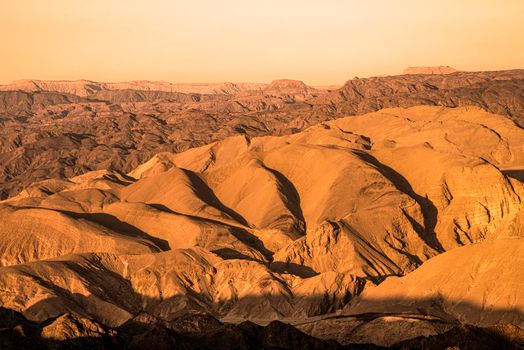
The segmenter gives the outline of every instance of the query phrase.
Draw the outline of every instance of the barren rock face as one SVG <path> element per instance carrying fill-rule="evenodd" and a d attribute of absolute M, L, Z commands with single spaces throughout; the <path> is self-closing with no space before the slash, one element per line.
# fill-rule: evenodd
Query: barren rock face
<path fill-rule="evenodd" d="M 524 75 L 521 70 L 495 72 L 459 72 L 451 74 L 407 75 L 350 80 L 341 88 L 328 90 L 310 87 L 300 81 L 278 80 L 268 84 L 172 84 L 164 82 L 135 81 L 124 83 L 104 83 L 88 81 L 21 81 L 0 87 L 0 124 L 3 136 L 0 140 L 0 198 L 15 195 L 35 181 L 51 178 L 69 178 L 89 171 L 109 169 L 127 173 L 160 152 L 179 152 L 239 134 L 250 136 L 279 135 L 295 133 L 315 124 L 335 118 L 372 112 L 387 107 L 408 107 L 422 104 L 452 107 L 473 105 L 482 107 L 490 112 L 505 115 L 521 125 L 524 108 L 522 84 Z"/>
<path fill-rule="evenodd" d="M 522 71 L 466 73 L 441 67 L 412 70 L 401 76 L 349 80 L 342 88 L 329 91 L 311 87 L 300 81 L 278 80 L 268 84 L 234 84 L 186 85 L 138 81 L 123 83 L 21 81 L 0 89 L 0 122 L 4 136 L 0 138 L 0 190 L 5 198 L 0 206 L 0 345 L 8 347 L 20 341 L 54 349 L 61 344 L 102 348 L 143 348 L 150 345 L 169 348 L 212 348 L 218 342 L 243 349 L 281 346 L 291 348 L 335 348 L 341 345 L 417 347 L 422 346 L 503 346 L 521 341 L 524 318 L 522 262 L 524 227 L 524 130 L 517 124 L 523 117 Z"/>
<path fill-rule="evenodd" d="M 118 328 L 142 312 L 165 321 L 175 320 L 194 310 L 208 312 L 229 322 L 254 321 L 265 324 L 275 319 L 287 320 L 313 336 L 345 343 L 374 343 L 388 346 L 411 338 L 436 335 L 454 330 L 457 321 L 486 327 L 502 322 L 522 326 L 521 265 L 516 259 L 521 251 L 524 189 L 517 172 L 524 168 L 524 132 L 507 118 L 472 108 L 420 107 L 398 108 L 323 123 L 292 135 L 261 137 L 237 136 L 179 153 L 160 153 L 126 174 L 112 170 L 88 172 L 71 178 L 46 180 L 34 183 L 19 194 L 0 203 L 0 249 L 2 256 L 0 271 L 0 305 L 23 313 L 28 319 L 37 322 L 59 317 L 43 329 L 42 338 L 85 334 L 106 341 L 110 330 L 91 322 Z M 170 331 L 157 329 L 168 342 L 178 339 Z M 65 313 L 81 317 L 66 321 L 59 316 Z M 343 313 L 337 321 L 326 316 L 335 312 Z"/>

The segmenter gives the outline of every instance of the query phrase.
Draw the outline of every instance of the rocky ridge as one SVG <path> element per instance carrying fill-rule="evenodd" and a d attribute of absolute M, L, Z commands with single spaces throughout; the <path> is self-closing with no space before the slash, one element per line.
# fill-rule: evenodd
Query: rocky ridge
<path fill-rule="evenodd" d="M 509 119 L 474 107 L 452 108 L 422 106 L 405 109 L 398 108 L 321 123 L 294 135 L 257 137 L 237 136 L 179 153 L 160 153 L 127 174 L 112 170 L 94 171 L 73 177 L 36 182 L 17 195 L 0 203 L 1 231 L 0 304 L 39 324 L 67 313 L 102 324 L 86 326 L 95 337 L 105 327 L 117 329 L 144 312 L 169 323 L 195 310 L 209 312 L 224 322 L 240 323 L 247 319 L 264 325 L 276 318 L 294 324 L 303 332 L 323 341 L 335 340 L 334 346 L 357 343 L 390 346 L 415 339 L 418 345 L 442 334 L 451 334 L 450 339 L 466 339 L 473 334 L 490 338 L 485 329 L 510 323 L 517 328 L 523 326 L 521 263 L 514 263 L 522 244 L 524 186 L 519 178 L 524 166 L 524 132 Z M 167 330 L 156 330 L 168 341 L 175 341 Z"/>
<path fill-rule="evenodd" d="M 416 75 L 404 75 L 350 80 L 343 87 L 332 91 L 310 87 L 299 81 L 281 80 L 266 85 L 226 84 L 210 88 L 196 84 L 177 88 L 175 84 L 160 82 L 137 82 L 114 84 L 85 81 L 66 82 L 28 81 L 0 87 L 0 109 L 0 123 L 4 136 L 0 141 L 0 198 L 15 195 L 33 182 L 49 178 L 69 178 L 89 171 L 108 169 L 127 173 L 159 152 L 179 152 L 239 134 L 251 137 L 294 133 L 321 122 L 349 115 L 356 115 L 374 111 L 387 107 L 408 107 L 422 104 L 452 107 L 475 105 L 493 113 L 505 115 L 521 126 L 524 108 L 522 84 L 524 77 L 522 70 L 493 72 L 458 72 L 450 74 Z"/>

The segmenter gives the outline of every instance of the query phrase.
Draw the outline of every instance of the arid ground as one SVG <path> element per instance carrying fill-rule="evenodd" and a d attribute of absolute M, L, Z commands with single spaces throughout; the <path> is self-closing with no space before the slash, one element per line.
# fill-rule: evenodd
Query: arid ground
<path fill-rule="evenodd" d="M 520 349 L 524 347 L 524 70 L 465 72 L 446 67 L 413 67 L 401 75 L 350 79 L 342 86 L 314 87 L 297 80 L 278 80 L 268 83 L 177 84 L 143 81 L 120 83 L 24 80 L 0 87 L 0 348 L 53 349 L 171 349 L 272 349 L 378 349 L 382 348 L 425 349 Z"/>

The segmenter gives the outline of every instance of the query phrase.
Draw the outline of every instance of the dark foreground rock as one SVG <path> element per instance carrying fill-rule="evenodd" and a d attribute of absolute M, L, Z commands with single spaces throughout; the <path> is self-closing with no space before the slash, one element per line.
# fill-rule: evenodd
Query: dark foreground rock
<path fill-rule="evenodd" d="M 264 327 L 247 321 L 237 325 L 223 323 L 212 316 L 204 313 L 193 312 L 170 321 L 164 321 L 143 312 L 116 329 L 112 329 L 88 318 L 71 314 L 65 314 L 38 324 L 25 319 L 21 314 L 0 307 L 0 348 L 5 350 L 20 349 L 154 349 L 320 349 L 386 349 L 372 344 L 351 344 L 343 346 L 334 341 L 317 339 L 302 332 L 291 325 L 275 320 Z M 508 325 L 489 328 L 481 328 L 468 325 L 456 325 L 448 331 L 441 334 L 428 337 L 419 337 L 398 343 L 388 349 L 464 349 L 524 349 L 524 331 L 517 327 Z"/>

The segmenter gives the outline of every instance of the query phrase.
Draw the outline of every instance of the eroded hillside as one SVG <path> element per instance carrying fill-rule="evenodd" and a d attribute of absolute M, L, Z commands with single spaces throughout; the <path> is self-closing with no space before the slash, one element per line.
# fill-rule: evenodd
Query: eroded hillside
<path fill-rule="evenodd" d="M 268 84 L 173 84 L 162 82 L 101 83 L 89 81 L 22 81 L 0 87 L 0 124 L 3 136 L 0 140 L 0 198 L 16 195 L 33 182 L 49 178 L 69 178 L 89 171 L 105 169 L 128 172 L 159 152 L 178 152 L 240 134 L 248 137 L 291 134 L 321 122 L 346 116 L 367 113 L 387 107 L 408 107 L 418 105 L 437 105 L 451 107 L 475 105 L 493 113 L 505 115 L 517 123 L 523 124 L 524 99 L 523 90 L 524 74 L 522 70 L 494 72 L 456 72 L 451 74 L 405 75 L 350 80 L 340 89 L 328 90 L 310 87 L 299 81 L 281 80 Z"/>
<path fill-rule="evenodd" d="M 68 312 L 117 328 L 143 312 L 164 320 L 174 320 L 192 310 L 206 311 L 229 323 L 249 319 L 263 324 L 278 318 L 294 323 L 303 331 L 323 340 L 334 339 L 342 344 L 371 343 L 388 346 L 416 337 L 456 332 L 458 323 L 487 327 L 502 323 L 523 327 L 522 266 L 516 259 L 521 251 L 524 219 L 522 174 L 524 167 L 524 131 L 504 116 L 490 114 L 477 107 L 452 108 L 422 106 L 405 109 L 397 108 L 321 123 L 293 135 L 254 137 L 239 135 L 179 153 L 161 152 L 126 174 L 113 170 L 91 171 L 79 176 L 37 182 L 0 204 L 0 256 L 0 304 L 38 323 Z"/>

